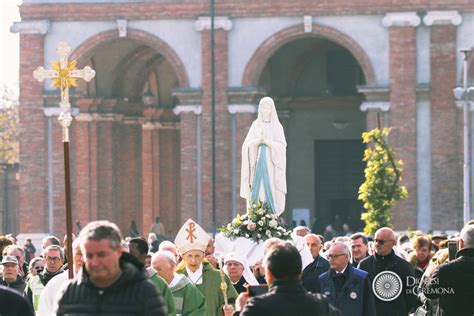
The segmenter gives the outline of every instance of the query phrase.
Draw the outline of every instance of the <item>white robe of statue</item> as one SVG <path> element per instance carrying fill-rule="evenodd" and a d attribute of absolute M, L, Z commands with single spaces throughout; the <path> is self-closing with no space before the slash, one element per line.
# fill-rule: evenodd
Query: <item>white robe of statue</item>
<path fill-rule="evenodd" d="M 241 184 L 240 191 L 240 197 L 247 199 L 247 207 L 250 206 L 252 186 L 255 174 L 259 152 L 259 145 L 264 144 L 267 146 L 266 153 L 270 185 L 276 213 L 279 215 L 285 210 L 285 201 L 287 189 L 286 180 L 286 142 L 283 128 L 278 118 L 274 102 L 270 97 L 265 97 L 260 100 L 258 111 L 258 117 L 252 124 L 247 136 L 242 146 Z M 259 200 L 266 201 L 263 185 L 261 185 L 259 191 Z"/>

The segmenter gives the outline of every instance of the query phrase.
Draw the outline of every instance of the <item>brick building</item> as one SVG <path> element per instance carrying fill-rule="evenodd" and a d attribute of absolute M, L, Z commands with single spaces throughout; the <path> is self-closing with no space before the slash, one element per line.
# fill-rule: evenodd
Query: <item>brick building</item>
<path fill-rule="evenodd" d="M 358 229 L 361 206 L 357 199 L 357 190 L 363 178 L 361 132 L 377 126 L 377 112 L 383 125 L 393 127 L 390 139 L 404 165 L 403 183 L 409 191 L 409 198 L 399 203 L 394 211 L 394 223 L 397 229 L 456 229 L 462 226 L 462 111 L 456 107 L 452 90 L 462 79 L 462 59 L 457 49 L 474 47 L 474 2 L 466 0 L 436 1 L 417 0 L 408 2 L 381 0 L 351 1 L 217 0 L 216 4 L 215 39 L 216 83 L 217 225 L 225 224 L 238 212 L 244 212 L 244 201 L 238 196 L 240 180 L 240 147 L 255 115 L 256 106 L 263 95 L 270 95 L 275 99 L 288 143 L 287 181 L 288 187 L 286 219 L 291 220 L 293 213 L 309 214 L 311 223 L 316 217 L 320 224 L 348 222 Z M 160 216 L 167 230 L 174 233 L 189 216 L 211 229 L 211 102 L 209 0 L 148 1 L 118 0 L 24 0 L 20 8 L 22 21 L 12 26 L 12 31 L 20 33 L 20 110 L 21 138 L 18 233 L 64 233 L 64 199 L 61 131 L 57 121 L 59 95 L 50 88 L 50 81 L 40 85 L 31 75 L 37 66 L 50 67 L 50 61 L 57 59 L 55 48 L 60 41 L 65 41 L 71 46 L 79 67 L 92 66 L 97 72 L 96 78 L 88 84 L 81 83 L 73 92 L 72 103 L 76 113 L 71 139 L 73 218 L 82 224 L 95 219 L 110 219 L 126 231 L 132 220 L 137 221 L 140 232 L 146 234 L 155 216 Z"/>

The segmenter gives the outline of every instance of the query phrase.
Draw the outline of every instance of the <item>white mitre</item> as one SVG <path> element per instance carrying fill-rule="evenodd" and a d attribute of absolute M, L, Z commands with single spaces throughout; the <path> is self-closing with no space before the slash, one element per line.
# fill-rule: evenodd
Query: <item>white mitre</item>
<path fill-rule="evenodd" d="M 191 219 L 188 219 L 184 225 L 181 228 L 177 234 L 174 242 L 181 255 L 183 255 L 187 252 L 191 250 L 199 250 L 205 252 L 209 241 L 211 237 L 205 232 L 203 228 Z"/>

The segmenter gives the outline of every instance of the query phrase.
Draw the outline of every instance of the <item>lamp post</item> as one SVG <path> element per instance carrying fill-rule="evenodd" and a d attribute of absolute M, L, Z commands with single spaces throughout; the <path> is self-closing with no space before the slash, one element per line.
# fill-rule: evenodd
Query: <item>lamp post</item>
<path fill-rule="evenodd" d="M 463 213 L 464 225 L 470 220 L 470 185 L 469 162 L 469 116 L 468 118 L 469 110 L 468 95 L 473 89 L 467 87 L 468 61 L 470 50 L 459 50 L 464 55 L 463 68 L 463 87 L 456 87 L 453 91 L 454 95 L 457 100 L 461 102 L 463 109 L 463 179 Z"/>

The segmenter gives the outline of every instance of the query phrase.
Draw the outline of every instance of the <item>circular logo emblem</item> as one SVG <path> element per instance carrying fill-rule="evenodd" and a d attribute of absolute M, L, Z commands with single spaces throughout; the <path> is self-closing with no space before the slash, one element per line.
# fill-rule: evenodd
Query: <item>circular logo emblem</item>
<path fill-rule="evenodd" d="M 350 294 L 350 298 L 354 300 L 357 299 L 357 293 L 355 292 L 351 292 Z"/>
<path fill-rule="evenodd" d="M 381 300 L 386 301 L 392 301 L 396 299 L 401 293 L 403 288 L 401 279 L 397 274 L 391 271 L 383 271 L 378 274 L 375 277 L 372 284 L 373 291 L 376 297 Z"/>

